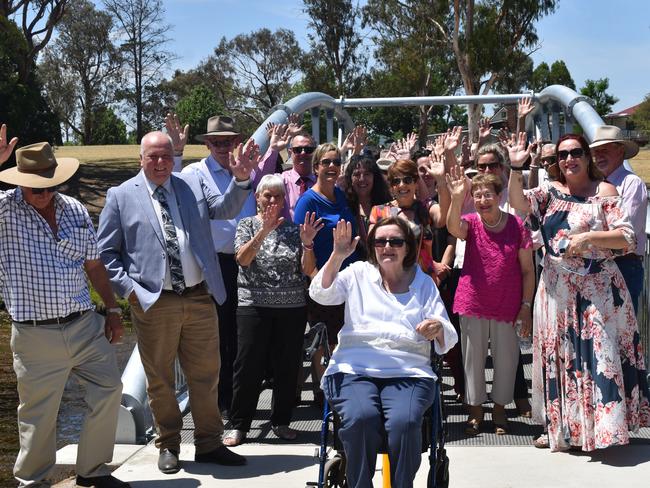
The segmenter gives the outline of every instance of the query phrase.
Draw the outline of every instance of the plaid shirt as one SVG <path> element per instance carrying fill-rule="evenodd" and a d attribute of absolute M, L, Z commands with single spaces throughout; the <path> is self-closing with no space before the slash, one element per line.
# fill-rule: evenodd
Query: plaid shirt
<path fill-rule="evenodd" d="M 54 195 L 55 211 L 58 233 L 56 237 L 47 223 L 23 198 L 21 189 L 0 192 L 0 291 L 13 321 L 42 320 L 66 316 L 74 312 L 87 310 L 93 308 L 83 265 L 85 261 L 99 259 L 95 232 L 87 211 L 83 205 L 75 199 L 58 193 Z"/>

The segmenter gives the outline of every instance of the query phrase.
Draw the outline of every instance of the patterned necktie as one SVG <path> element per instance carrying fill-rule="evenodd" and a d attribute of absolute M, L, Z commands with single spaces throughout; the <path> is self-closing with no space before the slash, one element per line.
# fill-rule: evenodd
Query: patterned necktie
<path fill-rule="evenodd" d="M 308 184 L 309 178 L 305 177 L 299 177 L 298 186 L 299 184 L 299 194 L 302 195 L 308 188 Z"/>
<path fill-rule="evenodd" d="M 172 219 L 170 209 L 168 204 L 165 190 L 162 186 L 158 186 L 154 193 L 160 205 L 162 220 L 169 266 L 170 270 L 170 277 L 173 290 L 180 295 L 185 289 L 185 284 L 180 256 L 180 249 L 175 226 Z"/>

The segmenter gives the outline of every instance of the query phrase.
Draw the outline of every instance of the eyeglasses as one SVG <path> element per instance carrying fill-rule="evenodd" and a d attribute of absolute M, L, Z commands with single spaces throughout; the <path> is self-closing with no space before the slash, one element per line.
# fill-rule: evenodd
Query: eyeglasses
<path fill-rule="evenodd" d="M 58 187 L 59 186 L 51 186 L 53 187 L 43 188 L 31 188 L 31 193 L 37 195 L 44 194 L 42 193 L 48 192 L 52 193 L 57 191 Z"/>
<path fill-rule="evenodd" d="M 478 171 L 484 171 L 488 169 L 489 168 L 490 170 L 494 170 L 498 169 L 501 165 L 501 163 L 497 162 L 492 162 L 494 163 L 477 164 L 477 167 Z"/>
<path fill-rule="evenodd" d="M 399 248 L 403 247 L 405 243 L 405 239 L 401 238 L 390 238 L 388 239 L 380 238 L 375 240 L 374 247 L 379 248 L 384 248 L 388 244 L 392 248 Z"/>
<path fill-rule="evenodd" d="M 585 154 L 583 149 L 581 148 L 575 148 L 568 151 L 566 150 L 562 150 L 558 151 L 558 158 L 561 160 L 566 160 L 570 154 L 573 159 L 581 158 Z"/>
<path fill-rule="evenodd" d="M 312 146 L 295 146 L 297 147 L 292 147 L 291 150 L 294 154 L 302 154 L 300 153 L 308 154 L 312 154 L 316 148 Z"/>
<path fill-rule="evenodd" d="M 328 158 L 320 160 L 320 164 L 324 166 L 329 166 L 333 164 L 335 166 L 339 167 L 343 164 L 342 163 L 341 159 L 326 159 Z"/>
<path fill-rule="evenodd" d="M 547 156 L 541 158 L 541 161 L 548 164 L 552 164 L 556 162 L 556 157 L 554 156 Z"/>
<path fill-rule="evenodd" d="M 473 199 L 479 201 L 482 199 L 490 200 L 494 199 L 496 195 L 494 193 L 488 192 L 484 192 L 486 193 L 476 193 L 472 195 Z"/>
<path fill-rule="evenodd" d="M 217 140 L 208 140 L 209 144 L 215 147 L 228 147 L 232 145 L 236 140 L 236 138 L 232 138 Z"/>
<path fill-rule="evenodd" d="M 412 184 L 415 182 L 415 178 L 412 176 L 407 176 L 403 177 L 396 177 L 391 179 L 390 182 L 391 186 L 399 186 L 401 182 L 402 183 L 406 185 Z"/>

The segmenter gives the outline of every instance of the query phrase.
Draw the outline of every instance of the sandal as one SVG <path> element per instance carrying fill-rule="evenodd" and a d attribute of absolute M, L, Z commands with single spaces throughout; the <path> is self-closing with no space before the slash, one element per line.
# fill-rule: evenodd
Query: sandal
<path fill-rule="evenodd" d="M 228 432 L 224 437 L 222 441 L 224 446 L 232 447 L 240 445 L 246 438 L 246 432 L 239 430 L 235 429 Z"/>
<path fill-rule="evenodd" d="M 272 426 L 272 430 L 277 437 L 284 440 L 295 440 L 297 437 L 297 431 L 291 428 L 287 425 L 281 425 L 277 426 Z"/>
<path fill-rule="evenodd" d="M 542 434 L 537 438 L 533 440 L 533 443 L 534 447 L 541 449 L 545 449 L 550 447 L 548 436 L 545 432 L 544 434 Z"/>
<path fill-rule="evenodd" d="M 504 406 L 495 404 L 492 414 L 492 418 L 495 430 L 495 434 L 500 435 L 504 435 L 508 433 L 508 424 L 506 412 Z"/>
<path fill-rule="evenodd" d="M 532 418 L 531 406 L 527 398 L 519 398 L 515 399 L 515 403 L 519 416 L 526 418 Z"/>
<path fill-rule="evenodd" d="M 480 426 L 483 419 L 483 411 L 482 406 L 478 405 L 479 406 L 469 406 L 470 413 L 467 421 L 465 425 L 465 432 L 467 435 L 474 436 L 480 433 Z"/>

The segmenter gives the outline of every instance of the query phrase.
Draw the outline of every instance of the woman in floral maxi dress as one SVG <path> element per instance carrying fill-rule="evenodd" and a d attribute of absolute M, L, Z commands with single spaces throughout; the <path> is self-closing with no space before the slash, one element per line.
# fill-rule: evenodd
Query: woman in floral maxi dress
<path fill-rule="evenodd" d="M 512 141 L 509 148 L 513 172 L 510 179 L 511 206 L 531 213 L 540 219 L 545 245 L 544 269 L 535 300 L 533 355 L 533 418 L 548 427 L 548 444 L 554 452 L 575 446 L 587 451 L 629 443 L 629 432 L 650 424 L 650 404 L 642 348 L 631 299 L 623 278 L 612 258 L 618 253 L 630 252 L 635 246 L 634 231 L 614 187 L 602 181 L 593 165 L 586 139 L 570 134 L 562 137 L 557 144 L 557 157 L 562 174 L 558 182 L 548 183 L 523 193 L 519 166 L 526 154 L 524 137 Z"/>

